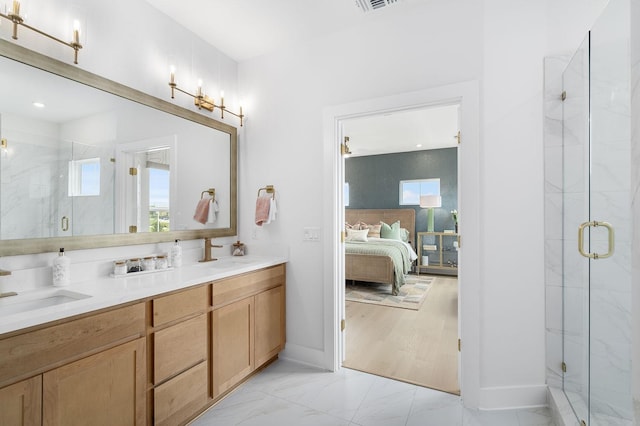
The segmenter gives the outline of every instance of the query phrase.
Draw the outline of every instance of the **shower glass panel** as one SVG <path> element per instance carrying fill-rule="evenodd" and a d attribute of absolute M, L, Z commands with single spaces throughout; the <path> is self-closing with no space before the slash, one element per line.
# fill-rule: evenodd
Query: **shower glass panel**
<path fill-rule="evenodd" d="M 589 36 L 587 36 L 572 58 L 563 75 L 563 114 L 563 260 L 563 352 L 564 366 L 563 385 L 564 391 L 578 419 L 587 419 L 589 402 L 589 378 L 588 374 L 589 354 L 589 265 L 577 250 L 577 227 L 589 217 L 589 115 Z"/>
<path fill-rule="evenodd" d="M 630 115 L 629 0 L 612 0 L 574 55 L 563 75 L 563 90 L 566 94 L 563 106 L 563 356 L 566 369 L 563 376 L 563 388 L 579 423 L 586 425 L 631 426 L 633 422 L 631 391 L 631 240 L 630 177 Z"/>

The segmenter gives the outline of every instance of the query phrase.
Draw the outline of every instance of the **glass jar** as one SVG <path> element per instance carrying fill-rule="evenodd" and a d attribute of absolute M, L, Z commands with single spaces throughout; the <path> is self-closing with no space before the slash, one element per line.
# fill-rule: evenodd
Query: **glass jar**
<path fill-rule="evenodd" d="M 116 260 L 115 262 L 114 260 L 113 270 L 113 274 L 117 276 L 121 275 L 125 275 L 127 272 L 127 262 L 124 260 Z"/>
<path fill-rule="evenodd" d="M 159 269 L 167 269 L 168 267 L 168 260 L 166 256 L 164 255 L 158 255 L 156 259 L 156 268 Z"/>
<path fill-rule="evenodd" d="M 141 272 L 142 270 L 141 260 L 138 258 L 133 258 L 128 260 L 128 273 Z"/>
<path fill-rule="evenodd" d="M 150 256 L 148 257 L 144 257 L 142 262 L 143 270 L 146 271 L 151 271 L 156 269 L 156 261 L 154 257 Z"/>

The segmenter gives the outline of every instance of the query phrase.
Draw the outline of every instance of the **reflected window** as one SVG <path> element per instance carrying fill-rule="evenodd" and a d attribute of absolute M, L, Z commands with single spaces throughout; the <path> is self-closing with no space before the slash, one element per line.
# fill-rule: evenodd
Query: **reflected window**
<path fill-rule="evenodd" d="M 83 196 L 96 196 L 100 195 L 100 158 L 89 158 L 91 159 L 73 160 L 69 162 L 69 180 L 68 191 L 70 197 Z"/>
<path fill-rule="evenodd" d="M 170 188 L 170 172 L 168 164 L 160 162 L 147 161 L 149 202 L 149 232 L 166 232 L 170 231 L 170 216 L 169 212 Z M 168 154 L 168 150 L 163 151 Z"/>

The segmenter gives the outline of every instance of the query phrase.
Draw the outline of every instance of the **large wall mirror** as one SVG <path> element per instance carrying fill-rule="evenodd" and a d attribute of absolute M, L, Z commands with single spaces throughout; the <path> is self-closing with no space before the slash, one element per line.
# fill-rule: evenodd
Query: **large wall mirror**
<path fill-rule="evenodd" d="M 161 242 L 175 240 L 237 235 L 237 131 L 234 127 L 4 41 L 0 40 L 0 139 L 0 256 L 56 251 L 61 246 L 68 250 Z M 206 220 L 196 221 L 193 216 L 198 202 L 204 197 L 210 197 L 209 188 L 215 188 L 215 201 Z"/>

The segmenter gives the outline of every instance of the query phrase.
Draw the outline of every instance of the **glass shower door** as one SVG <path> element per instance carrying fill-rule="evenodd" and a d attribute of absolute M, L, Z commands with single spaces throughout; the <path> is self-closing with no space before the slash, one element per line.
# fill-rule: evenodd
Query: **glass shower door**
<path fill-rule="evenodd" d="M 572 406 L 578 420 L 588 419 L 589 411 L 589 264 L 577 251 L 578 242 L 578 226 L 589 218 L 589 157 L 590 153 L 589 68 L 589 34 L 572 58 L 563 75 L 563 147 L 562 151 L 563 185 L 563 262 L 563 385 L 563 389 Z M 587 232 L 585 246 L 589 244 Z"/>
<path fill-rule="evenodd" d="M 631 278 L 630 101 L 629 0 L 613 0 L 609 4 L 571 60 L 563 75 L 563 292 L 563 388 L 579 423 L 590 426 L 631 426 L 633 422 L 631 391 Z"/>

